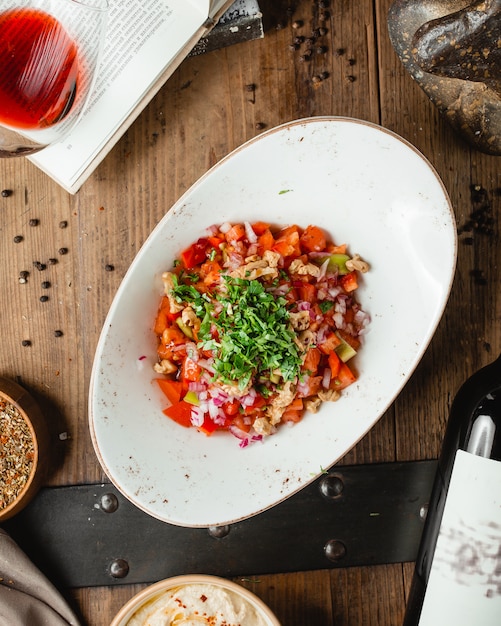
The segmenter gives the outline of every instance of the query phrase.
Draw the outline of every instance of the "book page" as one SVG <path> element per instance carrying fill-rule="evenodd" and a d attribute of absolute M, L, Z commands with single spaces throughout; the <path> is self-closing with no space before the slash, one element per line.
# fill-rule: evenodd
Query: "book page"
<path fill-rule="evenodd" d="M 65 140 L 47 148 L 28 158 L 68 190 L 72 192 L 75 184 L 97 155 L 107 148 L 100 158 L 112 147 L 111 141 L 126 120 L 131 124 L 131 114 L 136 117 L 144 107 L 137 106 L 155 85 L 158 90 L 157 81 L 206 21 L 209 14 L 209 0 L 110 0 L 108 27 L 101 65 L 89 106 L 78 123 Z"/>

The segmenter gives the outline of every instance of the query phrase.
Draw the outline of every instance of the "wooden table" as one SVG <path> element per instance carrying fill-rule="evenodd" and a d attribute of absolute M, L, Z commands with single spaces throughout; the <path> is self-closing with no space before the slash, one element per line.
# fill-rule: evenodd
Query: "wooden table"
<path fill-rule="evenodd" d="M 371 432 L 341 462 L 351 464 L 435 459 L 438 455 L 451 400 L 463 380 L 501 353 L 501 250 L 498 246 L 501 176 L 500 159 L 471 150 L 451 129 L 403 68 L 388 39 L 386 17 L 391 0 L 331 1 L 325 34 L 320 37 L 328 51 L 314 53 L 309 60 L 303 58 L 304 45 L 291 49 L 295 37 L 319 28 L 319 3 L 311 0 L 284 2 L 261 0 L 267 30 L 264 39 L 241 44 L 186 60 L 76 196 L 70 196 L 23 158 L 0 161 L 0 188 L 13 190 L 9 197 L 0 196 L 1 320 L 0 375 L 20 380 L 41 399 L 49 419 L 55 450 L 50 486 L 96 483 L 106 479 L 93 452 L 87 424 L 87 393 L 94 352 L 104 318 L 122 277 L 148 234 L 177 198 L 219 159 L 264 129 L 297 118 L 318 115 L 345 115 L 381 124 L 412 142 L 435 165 L 450 195 L 460 231 L 477 207 L 493 219 L 489 229 L 480 224 L 459 236 L 458 267 L 450 299 L 442 321 L 424 357 L 405 389 Z M 265 599 L 286 626 L 317 626 L 322 624 L 392 626 L 401 624 L 413 565 L 409 563 L 259 576 L 259 582 L 241 582 Z M 66 594 L 89 626 L 105 626 L 140 585 L 69 590 Z M 58 264 L 39 274 L 32 261 L 58 257 Z M 21 269 L 30 270 L 30 282 L 21 286 L 17 278 Z M 25 237 L 20 245 L 12 241 L 19 233 Z M 52 282 L 49 289 L 41 289 L 42 279 Z M 43 294 L 50 296 L 46 303 L 38 300 Z"/>

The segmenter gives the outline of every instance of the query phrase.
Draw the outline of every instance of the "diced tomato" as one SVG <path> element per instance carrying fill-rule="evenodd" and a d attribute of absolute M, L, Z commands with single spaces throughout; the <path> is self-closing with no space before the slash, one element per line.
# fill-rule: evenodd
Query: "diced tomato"
<path fill-rule="evenodd" d="M 272 250 L 273 246 L 275 242 L 273 235 L 269 229 L 266 229 L 262 234 L 258 236 L 258 251 L 261 256 L 263 255 L 265 251 Z"/>
<path fill-rule="evenodd" d="M 267 400 L 260 394 L 258 392 L 255 397 L 253 405 L 252 404 L 253 408 L 261 408 L 267 404 Z"/>
<path fill-rule="evenodd" d="M 303 232 L 300 238 L 300 246 L 302 251 L 309 252 L 319 252 L 325 250 L 326 244 L 326 238 L 322 229 L 316 226 L 309 225 Z"/>
<path fill-rule="evenodd" d="M 246 415 L 251 415 L 255 413 L 265 406 L 267 402 L 265 398 L 261 394 L 257 394 L 252 405 L 245 406 L 243 410 Z"/>
<path fill-rule="evenodd" d="M 174 354 L 172 347 L 172 345 L 167 346 L 163 343 L 160 343 L 157 349 L 157 354 L 159 358 L 163 360 L 164 359 L 173 360 Z"/>
<path fill-rule="evenodd" d="M 284 257 L 297 257 L 301 255 L 301 250 L 299 244 L 299 230 L 297 226 L 291 226 L 280 231 L 273 246 L 272 250 L 280 254 Z"/>
<path fill-rule="evenodd" d="M 312 303 L 316 300 L 316 289 L 314 285 L 308 282 L 304 282 L 297 288 L 299 295 L 300 299 L 307 302 Z"/>
<path fill-rule="evenodd" d="M 336 377 L 331 383 L 330 387 L 338 391 L 347 387 L 356 381 L 356 377 L 350 368 L 346 363 L 341 363 L 338 373 Z"/>
<path fill-rule="evenodd" d="M 226 415 L 231 417 L 237 414 L 239 409 L 239 405 L 237 401 L 233 401 L 231 402 L 227 402 L 223 404 L 223 410 Z"/>
<path fill-rule="evenodd" d="M 180 401 L 181 397 L 182 390 L 182 386 L 181 382 L 168 379 L 157 378 L 155 379 L 161 390 L 165 395 L 171 404 L 175 404 Z"/>
<path fill-rule="evenodd" d="M 342 361 L 336 353 L 336 352 L 332 351 L 328 356 L 328 360 L 329 366 L 331 370 L 331 380 L 336 378 L 339 373 Z"/>
<path fill-rule="evenodd" d="M 203 262 L 206 258 L 206 252 L 208 241 L 206 238 L 201 238 L 193 244 L 188 248 L 181 253 L 181 259 L 185 268 L 188 269 L 192 269 L 196 266 Z"/>
<path fill-rule="evenodd" d="M 296 396 L 289 406 L 288 405 L 287 410 L 296 411 L 302 411 L 304 406 L 303 399 Z"/>
<path fill-rule="evenodd" d="M 360 339 L 351 335 L 347 332 L 341 329 L 337 331 L 341 338 L 347 343 L 356 351 L 358 351 L 360 347 L 361 343 Z"/>
<path fill-rule="evenodd" d="M 358 282 L 356 272 L 353 271 L 345 275 L 340 277 L 340 283 L 343 288 L 346 292 L 350 292 L 356 290 L 358 287 Z"/>
<path fill-rule="evenodd" d="M 303 365 L 303 370 L 310 371 L 313 375 L 317 372 L 319 364 L 321 357 L 321 353 L 319 349 L 315 347 L 312 347 L 308 349 Z"/>
<path fill-rule="evenodd" d="M 300 231 L 299 227 L 295 224 L 288 226 L 281 229 L 277 234 L 277 239 L 280 238 L 288 238 L 293 237 L 294 239 L 296 234 L 297 234 L 299 238 L 300 232 Z"/>
<path fill-rule="evenodd" d="M 293 422 L 297 423 L 301 420 L 303 415 L 303 411 L 301 410 L 298 411 L 294 410 L 288 409 L 282 414 L 281 418 L 281 422 Z"/>
<path fill-rule="evenodd" d="M 318 344 L 318 348 L 325 354 L 330 354 L 337 346 L 341 344 L 341 340 L 333 331 L 327 334 L 326 338 L 323 342 Z"/>
<path fill-rule="evenodd" d="M 184 427 L 188 427 L 192 426 L 191 421 L 191 415 L 192 405 L 182 400 L 172 405 L 163 410 L 163 413 L 171 419 Z"/>
<path fill-rule="evenodd" d="M 225 237 L 226 241 L 230 242 L 239 241 L 245 238 L 246 233 L 245 228 L 243 224 L 235 224 L 225 233 Z"/>
<path fill-rule="evenodd" d="M 210 435 L 216 430 L 217 430 L 217 426 L 214 422 L 209 416 L 205 415 L 204 417 L 204 421 L 202 425 L 197 427 L 199 431 L 204 433 L 209 436 Z"/>
<path fill-rule="evenodd" d="M 201 368 L 192 358 L 186 357 L 183 362 L 181 372 L 181 377 L 183 381 L 196 382 L 200 379 L 201 372 Z"/>
<path fill-rule="evenodd" d="M 330 253 L 331 254 L 346 254 L 347 249 L 347 245 L 346 244 L 343 244 L 339 245 L 331 245 L 327 246 L 326 251 Z"/>
<path fill-rule="evenodd" d="M 208 260 L 202 264 L 200 270 L 200 274 L 203 279 L 204 285 L 211 285 L 218 282 L 220 278 L 220 273 L 222 269 L 220 264 L 216 260 L 212 261 Z"/>
<path fill-rule="evenodd" d="M 224 238 L 221 236 L 210 236 L 207 238 L 210 245 L 217 251 L 219 251 L 220 247 L 219 249 L 220 244 L 224 242 Z"/>
<path fill-rule="evenodd" d="M 236 414 L 233 419 L 232 424 L 238 428 L 239 429 L 245 432 L 249 432 L 251 427 L 251 424 L 246 422 L 241 414 Z"/>
<path fill-rule="evenodd" d="M 322 382 L 322 376 L 310 376 L 305 383 L 301 385 L 301 393 L 298 392 L 297 397 L 300 398 L 304 398 L 312 396 L 317 394 L 320 389 Z"/>
<path fill-rule="evenodd" d="M 169 299 L 165 296 L 162 296 L 161 300 L 155 321 L 154 327 L 154 331 L 157 336 L 161 336 L 165 328 L 180 314 L 171 312 Z"/>
<path fill-rule="evenodd" d="M 259 221 L 257 222 L 252 223 L 252 227 L 256 235 L 259 236 L 265 233 L 270 228 L 270 224 L 266 222 Z"/>

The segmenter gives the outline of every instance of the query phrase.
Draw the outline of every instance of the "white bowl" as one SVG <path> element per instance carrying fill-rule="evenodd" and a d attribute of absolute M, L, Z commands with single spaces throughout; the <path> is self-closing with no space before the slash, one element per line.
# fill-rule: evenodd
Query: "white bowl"
<path fill-rule="evenodd" d="M 388 130 L 366 122 L 343 118 L 322 117 L 295 121 L 263 133 L 222 160 L 183 195 L 152 232 L 129 269 L 112 304 L 97 347 L 90 388 L 90 428 L 96 453 L 111 481 L 132 502 L 152 516 L 174 524 L 191 527 L 216 526 L 247 518 L 272 506 L 303 488 L 336 462 L 370 430 L 399 394 L 426 350 L 445 308 L 454 275 L 457 250 L 456 225 L 447 192 L 432 166 L 414 147 Z M 152 326 L 161 293 L 161 273 L 170 268 L 178 253 L 202 235 L 210 224 L 263 220 L 278 224 L 320 225 L 336 243 L 347 243 L 351 252 L 360 254 L 372 267 L 358 290 L 358 299 L 372 319 L 356 362 L 359 380 L 344 391 L 339 402 L 323 404 L 317 415 L 308 415 L 292 428 L 283 427 L 263 443 L 240 449 L 232 436 L 222 432 L 208 438 L 195 430 L 180 427 L 161 413 L 166 401 L 152 382 L 157 345 Z"/>
<path fill-rule="evenodd" d="M 260 620 L 259 626 L 280 626 L 280 622 L 265 603 L 253 593 L 236 583 L 219 577 L 206 575 L 184 575 L 163 580 L 146 588 L 133 597 L 119 612 L 114 618 L 110 626 L 128 626 L 132 617 L 138 612 L 155 603 L 162 603 L 165 598 L 169 596 L 170 591 L 175 590 L 177 596 L 195 585 L 203 587 L 204 594 L 208 599 L 203 605 L 205 610 L 214 594 L 218 596 L 222 593 L 238 606 L 245 603 L 248 613 L 248 621 L 242 623 L 255 624 L 252 615 L 257 616 Z M 137 617 L 137 622 L 134 626 L 144 625 Z M 190 605 L 185 602 L 188 606 L 186 612 L 190 616 Z M 208 620 L 207 624 L 217 624 L 221 623 Z M 162 620 L 161 624 L 168 624 Z"/>

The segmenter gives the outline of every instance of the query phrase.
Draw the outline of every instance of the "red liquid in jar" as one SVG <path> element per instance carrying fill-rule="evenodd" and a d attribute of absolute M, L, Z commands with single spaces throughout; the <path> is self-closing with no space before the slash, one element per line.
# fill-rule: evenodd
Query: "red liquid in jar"
<path fill-rule="evenodd" d="M 50 126 L 62 120 L 66 116 L 75 100 L 79 71 L 76 45 L 59 22 L 45 12 L 35 9 L 11 9 L 0 14 L 0 123 L 16 128 L 29 129 L 38 129 Z"/>

